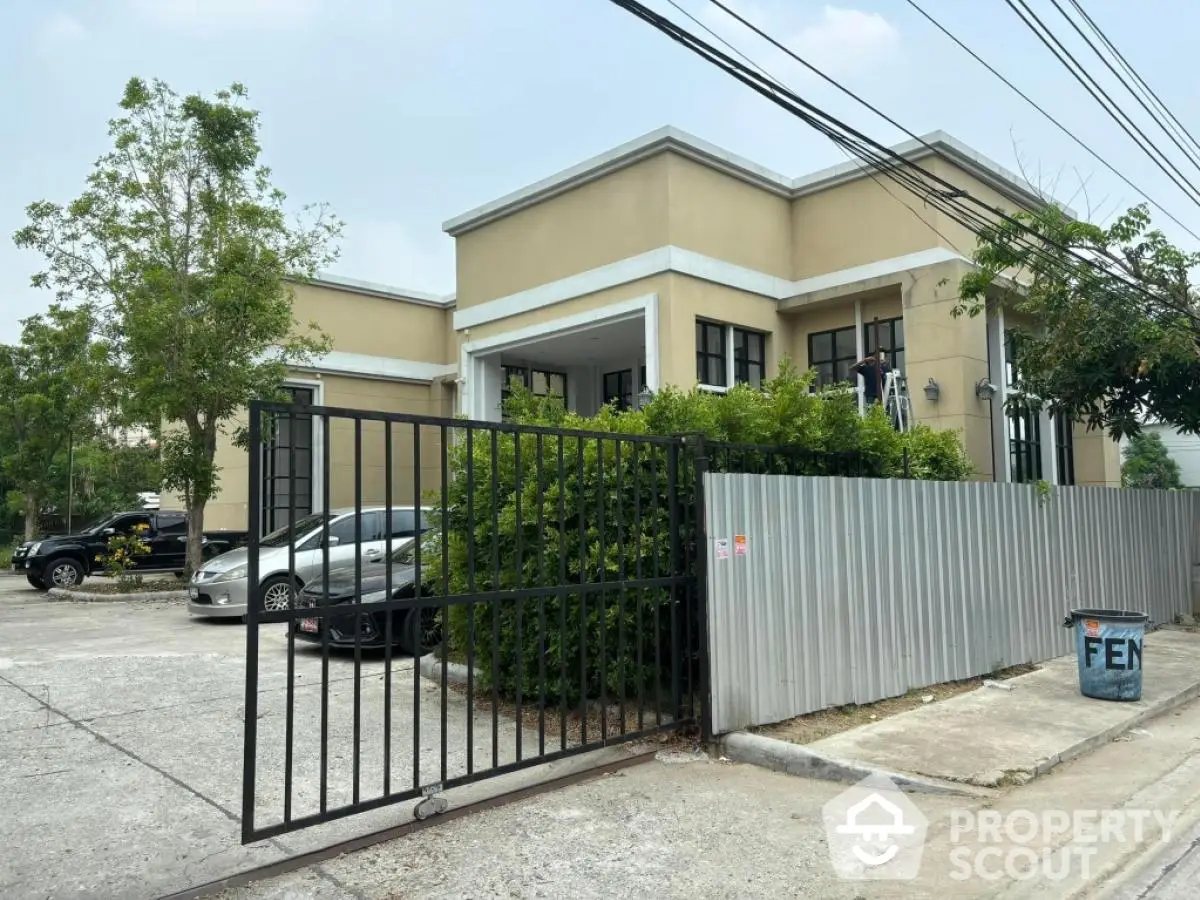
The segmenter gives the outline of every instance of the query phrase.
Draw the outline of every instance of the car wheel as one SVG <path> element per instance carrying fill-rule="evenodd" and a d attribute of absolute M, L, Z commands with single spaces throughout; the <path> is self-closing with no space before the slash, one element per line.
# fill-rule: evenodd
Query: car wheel
<path fill-rule="evenodd" d="M 440 608 L 426 606 L 408 612 L 401 634 L 400 642 L 404 650 L 416 656 L 421 656 L 431 652 L 441 644 L 442 640 Z"/>
<path fill-rule="evenodd" d="M 68 588 L 78 585 L 83 581 L 85 574 L 81 564 L 69 557 L 50 561 L 43 571 L 43 580 L 49 587 L 62 588 Z"/>
<path fill-rule="evenodd" d="M 41 577 L 29 571 L 26 576 L 29 584 L 36 589 L 42 591 L 47 590 L 47 586 Z"/>
<path fill-rule="evenodd" d="M 293 605 L 293 594 L 289 578 L 285 576 L 275 576 L 264 581 L 260 589 L 260 608 L 264 611 L 278 611 L 290 609 Z M 300 588 L 298 580 L 295 587 Z"/>

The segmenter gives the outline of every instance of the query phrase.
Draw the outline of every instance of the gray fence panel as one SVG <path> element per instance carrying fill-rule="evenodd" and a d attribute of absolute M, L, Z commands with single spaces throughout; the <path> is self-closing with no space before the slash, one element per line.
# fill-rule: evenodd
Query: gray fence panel
<path fill-rule="evenodd" d="M 1060 621 L 1072 606 L 1142 609 L 1158 624 L 1191 610 L 1192 567 L 1200 546 L 1199 495 L 1188 492 L 1128 491 L 1089 487 L 1057 488 L 1046 498 L 1028 485 L 712 474 L 706 476 L 710 635 L 714 729 L 719 733 L 778 721 L 832 706 L 867 703 L 929 685 L 1070 653 L 1074 645 Z"/>

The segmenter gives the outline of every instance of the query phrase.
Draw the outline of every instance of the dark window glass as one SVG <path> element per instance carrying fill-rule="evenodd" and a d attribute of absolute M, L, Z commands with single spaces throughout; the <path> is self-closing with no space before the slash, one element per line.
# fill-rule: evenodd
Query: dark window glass
<path fill-rule="evenodd" d="M 176 535 L 185 534 L 187 529 L 186 517 L 182 516 L 170 516 L 158 515 L 156 519 L 157 530 L 159 534 L 166 535 Z"/>
<path fill-rule="evenodd" d="M 1038 411 L 1013 408 L 1008 414 L 1010 460 L 1012 481 L 1020 483 L 1036 482 L 1043 479 L 1042 456 L 1041 417 Z"/>
<path fill-rule="evenodd" d="M 697 380 L 702 384 L 723 387 L 728 385 L 726 362 L 726 326 L 710 322 L 696 321 Z"/>
<path fill-rule="evenodd" d="M 312 513 L 313 450 L 313 421 L 311 416 L 290 417 L 280 416 L 275 419 L 273 431 L 263 444 L 262 487 L 262 525 L 264 533 L 269 533 L 287 525 L 290 511 L 294 505 L 296 518 L 300 519 Z M 303 387 L 284 387 L 287 400 L 298 405 L 312 406 L 315 398 L 315 389 Z M 289 473 L 293 460 L 295 467 L 294 476 Z"/>
<path fill-rule="evenodd" d="M 131 534 L 140 526 L 150 527 L 151 522 L 149 515 L 128 515 L 115 520 L 110 526 L 120 535 L 127 535 Z"/>
<path fill-rule="evenodd" d="M 881 349 L 886 352 L 890 366 L 903 375 L 905 362 L 904 343 L 904 325 L 902 317 L 886 320 L 881 320 L 877 323 L 871 322 L 864 326 L 864 341 L 865 353 L 869 355 Z"/>
<path fill-rule="evenodd" d="M 370 511 L 361 513 L 361 541 L 366 542 L 379 541 L 384 539 L 382 532 L 382 514 L 377 511 Z M 329 527 L 329 537 L 337 537 L 340 544 L 354 544 L 356 539 L 355 516 L 352 514 L 332 523 Z"/>
<path fill-rule="evenodd" d="M 564 373 L 522 366 L 504 365 L 502 369 L 501 402 L 502 406 L 511 395 L 514 383 L 521 385 L 537 396 L 557 396 L 566 399 L 567 377 Z M 507 416 L 501 417 L 507 421 Z"/>
<path fill-rule="evenodd" d="M 734 338 L 735 383 L 745 383 L 760 389 L 765 373 L 765 334 L 735 328 L 733 332 Z"/>
<path fill-rule="evenodd" d="M 628 369 L 605 373 L 603 377 L 603 403 L 608 404 L 614 404 L 618 410 L 627 410 L 633 407 L 633 390 L 632 371 Z"/>
<path fill-rule="evenodd" d="M 1066 415 L 1060 414 L 1054 417 L 1057 471 L 1057 483 L 1061 485 L 1075 485 L 1073 434 L 1073 423 L 1070 417 Z"/>
<path fill-rule="evenodd" d="M 858 360 L 855 347 L 854 326 L 830 331 L 809 334 L 809 366 L 817 370 L 817 386 L 825 387 L 852 379 L 851 368 Z"/>

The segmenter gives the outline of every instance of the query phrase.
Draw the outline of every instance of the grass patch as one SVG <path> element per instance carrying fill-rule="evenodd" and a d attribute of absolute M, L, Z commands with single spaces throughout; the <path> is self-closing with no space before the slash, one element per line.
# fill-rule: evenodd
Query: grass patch
<path fill-rule="evenodd" d="M 932 696 L 935 703 L 979 688 L 985 679 L 1000 681 L 1030 673 L 1039 667 L 1025 664 L 1004 669 L 990 675 L 939 684 L 912 690 L 902 696 L 862 705 L 849 705 L 817 711 L 780 723 L 748 729 L 764 736 L 799 744 L 805 744 L 926 705 L 923 698 Z"/>

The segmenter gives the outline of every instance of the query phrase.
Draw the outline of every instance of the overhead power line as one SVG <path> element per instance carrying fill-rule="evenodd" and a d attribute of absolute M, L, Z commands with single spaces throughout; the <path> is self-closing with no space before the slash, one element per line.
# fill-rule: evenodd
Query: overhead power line
<path fill-rule="evenodd" d="M 1147 290 L 1141 283 L 1127 281 L 1119 260 L 1109 258 L 1107 264 L 1082 255 L 1074 248 L 1062 245 L 942 177 L 908 160 L 798 96 L 793 92 L 752 70 L 636 0 L 609 0 L 646 22 L 785 109 L 861 159 L 875 170 L 900 184 L 931 206 L 977 235 L 996 228 L 998 218 L 1014 230 L 1013 242 L 1032 255 L 1060 266 L 1064 263 L 1045 248 L 1053 247 L 1080 267 L 1077 276 L 1084 277 L 1089 271 L 1121 286 L 1128 300 L 1135 294 L 1153 315 L 1159 308 L 1197 319 L 1193 312 Z M 762 31 L 734 14 L 741 21 L 864 105 L 900 128 L 937 155 L 944 156 L 940 150 L 925 142 L 798 57 Z"/>
<path fill-rule="evenodd" d="M 1144 94 L 1177 129 L 1176 134 L 1187 139 L 1193 147 L 1200 151 L 1200 143 L 1170 110 L 1157 94 L 1146 82 L 1099 26 L 1086 11 L 1078 0 L 1069 0 L 1072 6 L 1092 31 L 1101 41 L 1122 67 L 1140 88 Z"/>
<path fill-rule="evenodd" d="M 1093 148 L 1072 132 L 1026 93 L 972 49 L 929 13 L 914 0 L 904 0 L 914 9 L 942 33 L 1038 112 L 1061 132 L 1149 203 L 1196 240 L 1200 242 L 1200 236 L 1161 204 L 1149 196 L 1147 192 L 1134 183 Z"/>
<path fill-rule="evenodd" d="M 1192 183 L 1166 154 L 1161 151 L 1098 82 L 1079 62 L 1037 15 L 1032 11 L 1024 0 L 1004 0 L 1010 8 L 1121 128 L 1180 189 L 1195 203 L 1200 204 L 1200 190 Z"/>
<path fill-rule="evenodd" d="M 1066 10 L 1059 0 L 1050 0 L 1054 7 L 1118 81 L 1134 98 L 1142 108 L 1194 166 L 1200 169 L 1200 161 L 1194 149 L 1184 145 L 1180 138 L 1156 110 L 1152 108 L 1145 98 L 1127 82 L 1124 76 L 1117 69 L 1112 62 L 1092 41 L 1076 21 Z"/>
<path fill-rule="evenodd" d="M 684 7 L 676 0 L 666 0 L 669 4 L 693 23 L 757 71 L 780 87 L 786 89 L 785 83 L 779 78 L 754 60 L 743 51 L 723 37 Z M 960 254 L 966 254 L 956 244 L 910 204 L 896 195 L 875 171 L 867 171 L 870 178 L 886 193 L 903 206 L 919 221 Z M 852 162 L 857 158 L 835 141 L 836 147 Z"/>
<path fill-rule="evenodd" d="M 1016 228 L 1026 236 L 1024 248 L 1046 260 L 1048 255 L 1040 244 L 1045 243 L 1070 256 L 1080 263 L 1112 276 L 1112 270 L 1102 268 L 1093 260 L 1064 245 L 1056 243 L 1019 220 L 975 197 L 963 189 L 896 154 L 892 149 L 873 141 L 784 88 L 790 98 L 847 132 L 889 160 L 888 175 L 903 183 L 907 167 L 935 181 L 944 189 L 936 192 L 940 201 L 950 201 L 956 213 L 965 213 L 972 225 L 950 212 L 946 213 L 978 236 L 982 229 L 993 228 L 997 223 L 953 201 L 963 198 L 976 207 Z M 904 133 L 937 156 L 945 158 L 943 153 L 906 127 L 812 64 L 760 27 L 720 0 L 708 0 L 716 7 L 855 101 Z M 1149 301 L 1160 303 L 1181 314 L 1196 318 L 1193 313 L 1149 292 L 1139 283 L 1116 276 L 1124 284 L 1143 294 Z M 914 192 L 921 196 L 930 187 L 919 183 Z M 1029 243 L 1028 236 L 1035 238 L 1038 243 Z M 812 117 L 796 112 L 807 121 Z M 627 5 L 621 0 L 612 0 L 623 6 Z M 744 81 L 737 73 L 729 72 Z"/>

